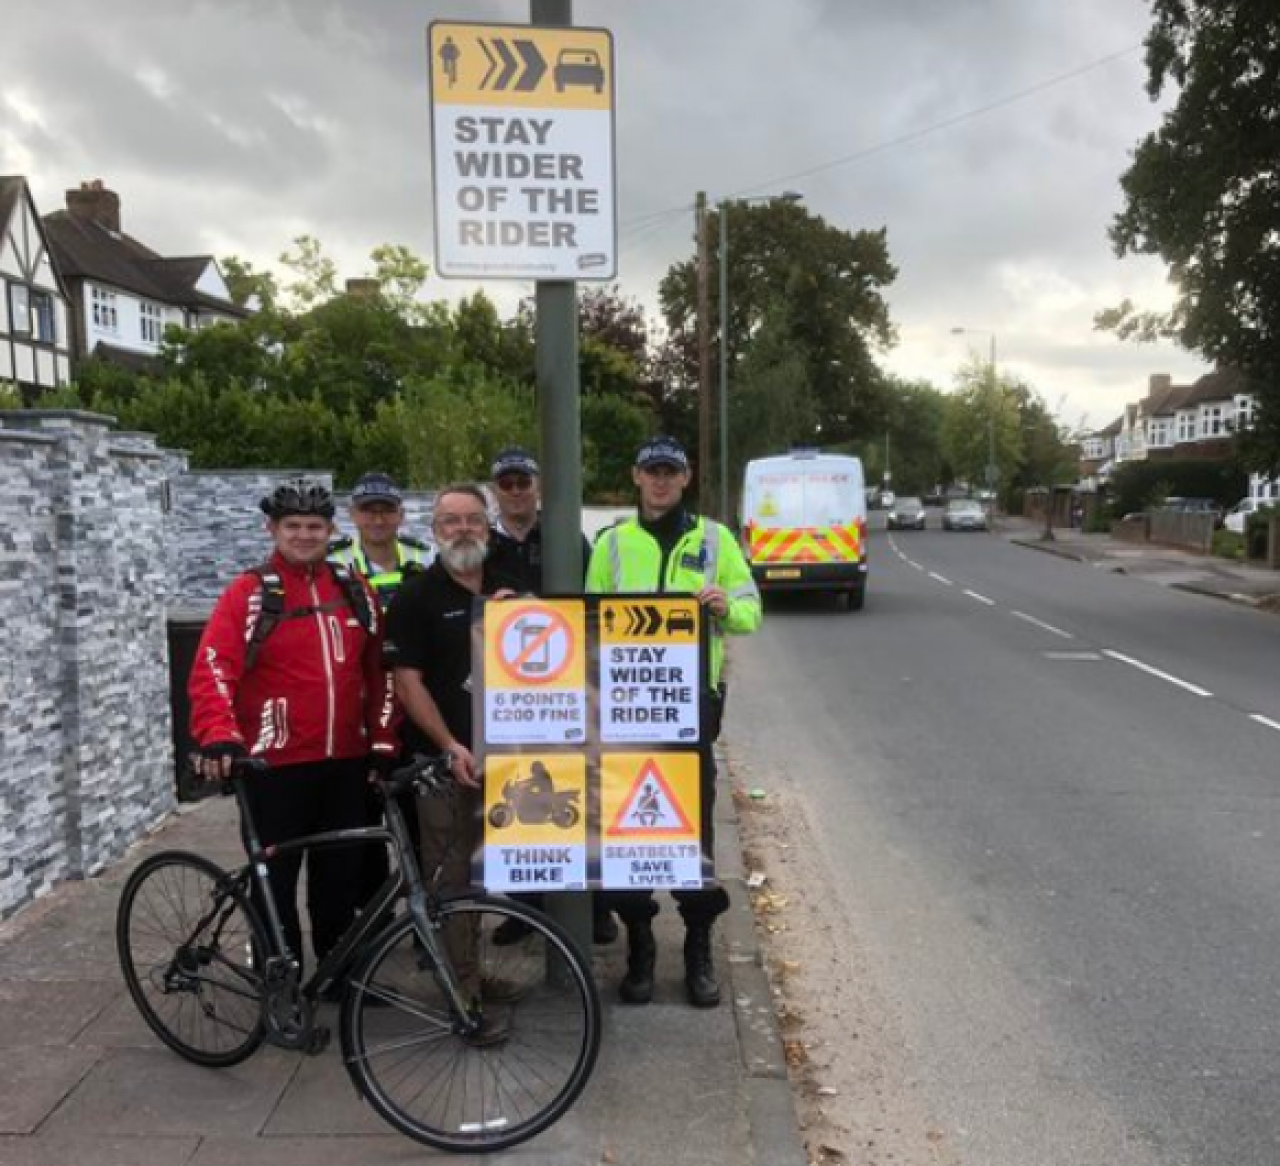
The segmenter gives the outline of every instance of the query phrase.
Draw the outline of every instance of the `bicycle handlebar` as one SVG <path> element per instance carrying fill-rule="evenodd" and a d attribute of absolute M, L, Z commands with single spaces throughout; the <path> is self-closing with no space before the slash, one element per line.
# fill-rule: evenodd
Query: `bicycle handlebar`
<path fill-rule="evenodd" d="M 417 754 L 405 765 L 375 779 L 381 786 L 387 796 L 397 795 L 410 789 L 427 794 L 437 793 L 445 789 L 450 781 L 450 760 L 447 754 L 431 755 Z M 233 760 L 229 777 L 225 779 L 214 779 L 228 794 L 234 782 L 265 774 L 269 768 L 267 762 L 257 757 L 241 757 Z"/>

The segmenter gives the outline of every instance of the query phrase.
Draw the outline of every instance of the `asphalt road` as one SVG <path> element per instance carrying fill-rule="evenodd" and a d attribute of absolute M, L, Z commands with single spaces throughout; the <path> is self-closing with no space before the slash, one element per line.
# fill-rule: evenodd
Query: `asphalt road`
<path fill-rule="evenodd" d="M 908 1075 L 961 1161 L 975 1166 L 1272 1165 L 1280 1161 L 1276 1057 L 1280 1026 L 1280 619 L 1016 547 L 992 535 L 946 534 L 935 530 L 872 535 L 873 569 L 866 611 L 853 615 L 818 599 L 772 604 L 761 634 L 735 646 L 728 731 L 735 756 L 749 756 L 755 777 L 801 803 L 819 850 L 826 885 L 812 891 L 839 897 L 849 935 L 888 1010 Z"/>

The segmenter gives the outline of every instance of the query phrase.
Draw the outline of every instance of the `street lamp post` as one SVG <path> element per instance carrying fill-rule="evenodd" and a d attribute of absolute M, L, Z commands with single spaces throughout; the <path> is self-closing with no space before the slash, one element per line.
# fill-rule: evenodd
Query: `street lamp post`
<path fill-rule="evenodd" d="M 995 418 L 998 383 L 997 378 L 997 340 L 994 331 L 961 326 L 951 328 L 952 334 L 957 335 L 967 334 L 988 336 L 990 343 L 988 367 L 989 400 L 987 421 L 988 455 L 986 470 L 986 485 L 993 495 L 993 512 L 998 476 L 998 469 L 996 461 L 995 428 Z"/>
<path fill-rule="evenodd" d="M 729 422 L 728 399 L 729 375 L 729 307 L 728 274 L 728 212 L 731 201 L 746 205 L 776 201 L 791 203 L 800 201 L 804 195 L 794 191 L 787 191 L 780 194 L 733 199 L 720 199 L 717 204 L 719 223 L 719 249 L 718 253 L 719 275 L 720 343 L 719 388 L 719 519 L 724 522 L 729 522 Z"/>

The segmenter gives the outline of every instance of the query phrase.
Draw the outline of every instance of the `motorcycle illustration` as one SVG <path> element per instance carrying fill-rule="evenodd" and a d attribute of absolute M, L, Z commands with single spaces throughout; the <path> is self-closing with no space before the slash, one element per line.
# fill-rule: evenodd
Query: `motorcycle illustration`
<path fill-rule="evenodd" d="M 549 823 L 563 829 L 572 828 L 580 819 L 580 810 L 577 804 L 582 792 L 576 789 L 556 791 L 550 773 L 541 761 L 533 761 L 528 778 L 517 777 L 505 783 L 502 790 L 502 800 L 491 807 L 488 814 L 488 821 L 495 828 L 502 829 L 517 821 L 525 825 L 541 825 Z"/>

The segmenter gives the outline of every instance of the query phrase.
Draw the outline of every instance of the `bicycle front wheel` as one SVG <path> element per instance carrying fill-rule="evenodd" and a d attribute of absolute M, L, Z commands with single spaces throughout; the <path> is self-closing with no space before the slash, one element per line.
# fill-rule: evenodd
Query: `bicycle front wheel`
<path fill-rule="evenodd" d="M 250 904 L 218 865 L 197 854 L 170 850 L 148 857 L 128 878 L 118 907 L 116 933 L 118 957 L 128 990 L 147 1024 L 166 1045 L 187 1059 L 204 1066 L 227 1067 L 245 1060 L 264 1040 L 261 970 L 268 948 L 265 932 Z"/>
<path fill-rule="evenodd" d="M 482 1020 L 479 1029 L 467 1035 L 443 993 L 409 916 L 395 921 L 373 941 L 369 954 L 349 983 L 340 1023 L 345 1063 L 358 1090 L 388 1122 L 415 1140 L 446 1151 L 496 1152 L 530 1139 L 557 1121 L 580 1095 L 594 1066 L 600 1043 L 600 1002 L 589 966 L 562 929 L 538 912 L 510 900 L 476 896 L 443 901 L 437 938 Z M 494 930 L 513 918 L 526 929 L 518 942 L 498 947 L 492 940 Z"/>

